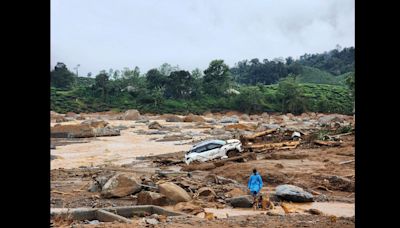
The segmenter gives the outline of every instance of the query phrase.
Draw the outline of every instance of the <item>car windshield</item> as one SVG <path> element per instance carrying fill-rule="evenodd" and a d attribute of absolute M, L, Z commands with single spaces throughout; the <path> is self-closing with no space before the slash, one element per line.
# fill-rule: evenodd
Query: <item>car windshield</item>
<path fill-rule="evenodd" d="M 220 140 L 207 140 L 209 141 L 204 141 L 197 144 L 192 147 L 192 151 L 193 150 L 200 147 L 210 144 L 214 144 L 225 145 L 226 143 L 226 141 Z"/>

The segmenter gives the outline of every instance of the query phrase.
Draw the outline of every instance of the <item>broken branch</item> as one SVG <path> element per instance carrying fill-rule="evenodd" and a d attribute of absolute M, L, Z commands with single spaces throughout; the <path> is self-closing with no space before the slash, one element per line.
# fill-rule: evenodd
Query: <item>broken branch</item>
<path fill-rule="evenodd" d="M 344 161 L 337 163 L 340 165 L 351 163 L 355 161 L 353 158 L 352 160 Z"/>
<path fill-rule="evenodd" d="M 251 140 L 256 138 L 259 137 L 269 134 L 270 134 L 277 131 L 277 129 L 270 129 L 268 130 L 256 133 L 252 135 L 242 135 L 242 138 L 247 140 Z"/>
<path fill-rule="evenodd" d="M 329 141 L 315 140 L 314 143 L 318 145 L 331 146 L 339 146 L 342 144 L 339 142 L 333 141 Z"/>

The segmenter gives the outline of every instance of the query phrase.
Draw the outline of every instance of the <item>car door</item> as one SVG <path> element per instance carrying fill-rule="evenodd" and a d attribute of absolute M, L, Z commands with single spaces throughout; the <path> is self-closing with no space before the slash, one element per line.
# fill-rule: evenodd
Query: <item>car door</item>
<path fill-rule="evenodd" d="M 207 148 L 207 146 L 201 146 L 203 147 L 199 147 L 196 152 L 196 159 L 194 160 L 198 160 L 204 162 L 210 159 L 210 152 Z"/>
<path fill-rule="evenodd" d="M 207 152 L 210 157 L 210 159 L 212 159 L 216 158 L 220 156 L 220 148 L 223 146 L 219 144 L 211 143 L 213 144 L 208 144 L 207 147 L 208 151 Z"/>

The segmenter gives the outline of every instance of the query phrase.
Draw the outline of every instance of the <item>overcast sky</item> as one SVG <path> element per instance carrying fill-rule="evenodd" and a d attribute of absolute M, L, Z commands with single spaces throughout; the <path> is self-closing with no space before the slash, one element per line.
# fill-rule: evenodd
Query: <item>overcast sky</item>
<path fill-rule="evenodd" d="M 186 70 L 191 70 L 197 67 L 204 70 L 212 59 L 223 59 L 230 67 L 240 60 L 256 58 L 260 59 L 292 56 L 297 57 L 305 53 L 318 53 L 334 49 L 338 43 L 343 47 L 354 46 L 354 0 L 348 0 L 51 0 L 51 63 L 52 69 L 57 62 L 64 62 L 70 70 L 80 63 L 79 76 L 85 76 L 89 72 L 96 74 L 101 70 L 131 68 L 138 66 L 143 73 L 166 62 Z"/>

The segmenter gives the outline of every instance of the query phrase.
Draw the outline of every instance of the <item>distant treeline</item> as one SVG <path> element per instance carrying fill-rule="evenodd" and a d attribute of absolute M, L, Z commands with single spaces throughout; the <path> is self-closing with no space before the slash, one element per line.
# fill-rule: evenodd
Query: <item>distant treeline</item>
<path fill-rule="evenodd" d="M 221 60 L 215 60 L 211 61 L 208 68 L 203 71 L 197 68 L 190 72 L 166 63 L 157 68 L 151 69 L 142 75 L 139 68 L 118 70 L 101 71 L 94 77 L 78 77 L 68 69 L 66 65 L 59 62 L 51 72 L 51 106 L 52 110 L 63 113 L 68 111 L 81 112 L 89 112 L 104 111 L 112 109 L 122 111 L 131 108 L 136 108 L 142 112 L 163 113 L 201 113 L 207 111 L 219 111 L 234 110 L 250 113 L 254 113 L 267 111 L 300 113 L 304 111 L 327 112 L 335 112 L 349 114 L 353 112 L 354 82 L 354 47 L 337 49 L 321 54 L 305 54 L 295 61 L 292 57 L 269 60 L 265 59 L 261 62 L 257 59 L 240 61 L 231 68 Z"/>

